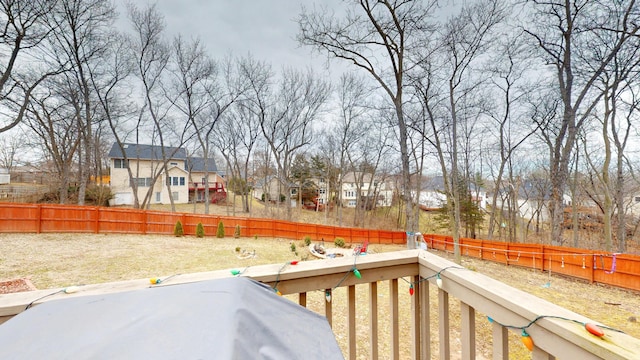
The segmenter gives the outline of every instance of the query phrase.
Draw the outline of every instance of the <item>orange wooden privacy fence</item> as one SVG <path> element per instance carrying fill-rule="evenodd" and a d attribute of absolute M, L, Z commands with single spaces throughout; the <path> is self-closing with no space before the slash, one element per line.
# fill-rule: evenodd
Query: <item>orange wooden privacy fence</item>
<path fill-rule="evenodd" d="M 313 240 L 318 241 L 322 239 L 332 242 L 337 238 L 342 238 L 349 243 L 361 243 L 365 241 L 375 244 L 406 244 L 406 232 L 328 226 L 259 218 L 234 217 L 211 215 L 101 207 L 73 206 L 43 204 L 0 204 L 0 232 L 11 233 L 62 233 L 118 233 L 141 234 L 172 234 L 177 221 L 181 221 L 186 235 L 195 235 L 197 223 L 202 223 L 206 234 L 215 235 L 219 221 L 224 224 L 226 235 L 234 234 L 236 226 L 240 226 L 242 237 L 279 237 L 291 239 L 302 239 L 308 236 Z"/>
<path fill-rule="evenodd" d="M 202 223 L 206 234 L 215 235 L 219 221 L 224 223 L 226 235 L 234 234 L 236 226 L 240 225 L 242 237 L 278 237 L 300 240 L 308 236 L 315 241 L 323 239 L 332 242 L 337 238 L 342 238 L 349 243 L 361 243 L 367 241 L 372 244 L 407 244 L 406 232 L 328 226 L 259 218 L 235 217 L 114 208 L 41 204 L 24 204 L 2 203 L 0 207 L 0 233 L 50 233 L 54 232 L 85 233 L 172 234 L 176 222 L 181 221 L 186 235 L 195 235 L 197 223 Z M 640 291 L 640 256 L 535 244 L 511 243 L 471 239 L 460 239 L 462 255 L 514 266 L 525 267 L 608 285 Z M 427 248 L 453 252 L 453 239 L 449 236 L 424 234 Z"/>
<path fill-rule="evenodd" d="M 599 283 L 633 290 L 640 291 L 640 256 L 582 249 L 535 244 L 511 243 L 472 239 L 460 239 L 460 246 L 462 255 L 504 264 L 534 269 L 585 280 L 591 283 Z M 454 245 L 452 237 L 439 235 L 424 235 L 426 246 L 431 249 L 454 252 Z"/>

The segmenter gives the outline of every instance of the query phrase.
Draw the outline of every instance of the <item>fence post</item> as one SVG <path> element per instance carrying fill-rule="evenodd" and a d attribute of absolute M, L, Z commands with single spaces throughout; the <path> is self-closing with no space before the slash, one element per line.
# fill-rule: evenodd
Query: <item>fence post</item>
<path fill-rule="evenodd" d="M 36 233 L 39 234 L 41 233 L 42 226 L 41 221 L 42 223 L 42 204 L 38 204 L 37 206 L 36 225 Z"/>
<path fill-rule="evenodd" d="M 95 217 L 95 218 L 93 222 L 93 233 L 96 234 L 99 232 L 100 232 L 100 207 L 97 206 L 93 208 L 93 213 Z"/>
<path fill-rule="evenodd" d="M 143 214 L 144 218 L 142 232 L 146 235 L 148 231 L 148 225 L 149 219 L 148 212 L 145 210 L 141 210 Z"/>

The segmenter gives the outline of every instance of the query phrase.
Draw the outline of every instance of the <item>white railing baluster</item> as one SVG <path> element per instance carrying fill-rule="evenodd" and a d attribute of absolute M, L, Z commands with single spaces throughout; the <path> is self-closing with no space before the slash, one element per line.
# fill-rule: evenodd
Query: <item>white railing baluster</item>
<path fill-rule="evenodd" d="M 349 359 L 354 360 L 356 359 L 356 286 L 352 285 L 347 287 L 348 293 L 347 307 L 348 325 L 348 351 Z"/>
<path fill-rule="evenodd" d="M 419 285 L 417 290 L 420 294 L 421 320 L 420 343 L 421 341 L 421 359 L 426 360 L 431 360 L 431 330 L 430 323 L 431 325 L 430 300 L 429 292 L 430 287 L 428 281 L 422 281 Z"/>
<path fill-rule="evenodd" d="M 389 282 L 390 309 L 391 323 L 391 359 L 399 359 L 399 311 L 398 288 L 398 279 L 390 279 Z"/>
<path fill-rule="evenodd" d="M 495 322 L 494 322 L 492 326 L 493 352 L 493 360 L 509 360 L 508 347 L 508 329 L 505 327 Z"/>
<path fill-rule="evenodd" d="M 421 351 L 420 335 L 421 327 L 421 311 L 420 302 L 422 301 L 420 291 L 416 291 L 417 289 L 420 277 L 419 275 L 416 275 L 410 278 L 412 279 L 411 285 L 413 290 L 413 294 L 411 298 L 411 329 L 412 351 L 412 359 L 419 359 Z"/>
<path fill-rule="evenodd" d="M 476 358 L 475 330 L 475 309 L 463 302 L 461 302 L 461 327 L 462 355 L 462 359 L 466 359 L 473 360 Z"/>
<path fill-rule="evenodd" d="M 438 293 L 439 327 L 439 352 L 441 360 L 450 360 L 450 336 L 449 327 L 450 329 L 449 320 L 449 296 L 447 292 L 439 288 Z"/>
<path fill-rule="evenodd" d="M 376 281 L 369 283 L 369 321 L 370 357 L 373 360 L 377 360 L 379 356 L 378 347 L 378 299 L 377 282 Z"/>

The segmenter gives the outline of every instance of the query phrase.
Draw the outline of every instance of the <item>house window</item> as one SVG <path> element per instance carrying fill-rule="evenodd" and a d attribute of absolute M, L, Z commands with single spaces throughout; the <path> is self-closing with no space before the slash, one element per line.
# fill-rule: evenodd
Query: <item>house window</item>
<path fill-rule="evenodd" d="M 114 159 L 114 168 L 127 168 L 128 166 L 129 161 L 128 160 L 120 159 Z"/>
<path fill-rule="evenodd" d="M 168 177 L 167 180 L 170 185 L 175 186 L 184 186 L 185 184 L 186 178 L 184 177 Z"/>
<path fill-rule="evenodd" d="M 155 193 L 156 201 L 156 202 L 160 202 L 161 200 L 161 192 L 157 192 Z"/>
<path fill-rule="evenodd" d="M 137 184 L 138 187 L 150 187 L 151 185 L 152 179 L 149 177 L 145 178 L 133 178 L 131 182 Z"/>
<path fill-rule="evenodd" d="M 350 207 L 354 207 L 356 206 L 356 202 L 355 200 L 351 200 L 348 202 L 348 206 Z"/>
<path fill-rule="evenodd" d="M 636 196 L 635 198 L 635 202 L 640 202 L 640 196 Z"/>
<path fill-rule="evenodd" d="M 178 163 L 176 162 L 172 162 L 171 161 L 170 166 L 178 166 Z"/>
<path fill-rule="evenodd" d="M 179 200 L 179 192 L 172 192 L 172 196 L 174 200 L 175 201 Z"/>

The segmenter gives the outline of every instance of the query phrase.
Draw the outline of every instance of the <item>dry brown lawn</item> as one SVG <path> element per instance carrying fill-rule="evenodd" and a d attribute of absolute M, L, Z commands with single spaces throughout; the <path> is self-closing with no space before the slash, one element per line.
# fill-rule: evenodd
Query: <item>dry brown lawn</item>
<path fill-rule="evenodd" d="M 240 269 L 248 266 L 273 263 L 283 263 L 296 259 L 305 259 L 310 256 L 301 241 L 278 239 L 228 238 L 220 239 L 213 237 L 201 238 L 145 235 L 47 234 L 0 234 L 0 281 L 26 277 L 39 289 L 144 278 L 160 277 L 177 274 L 235 268 Z M 463 265 L 472 270 L 480 272 L 523 290 L 634 336 L 640 339 L 640 324 L 636 320 L 640 315 L 640 294 L 604 286 L 587 284 L 545 273 L 473 259 L 463 259 Z M 378 303 L 381 307 L 380 332 L 380 355 L 385 359 L 390 347 L 388 337 L 390 323 L 384 315 L 389 300 L 387 285 L 381 283 Z M 358 333 L 363 335 L 358 338 L 358 358 L 367 359 L 367 319 L 368 313 L 366 296 L 358 296 L 357 312 Z M 410 299 L 407 282 L 400 281 L 400 302 L 403 309 L 400 324 L 408 324 Z M 340 345 L 346 350 L 346 317 L 334 315 L 334 329 Z M 324 293 L 308 293 L 308 308 L 321 313 L 324 311 Z M 528 358 L 529 354 L 519 342 L 518 334 L 511 334 L 512 359 Z M 483 315 L 477 314 L 478 339 L 490 339 L 491 326 Z M 346 313 L 345 289 L 337 289 L 334 295 L 334 314 Z M 491 342 L 478 341 L 478 358 L 490 358 Z M 394 245 L 371 245 L 373 252 L 396 251 L 405 247 Z M 238 259 L 236 247 L 243 251 L 255 252 L 256 256 L 249 259 Z M 432 341 L 437 350 L 437 318 L 434 318 Z M 409 326 L 401 325 L 401 339 L 409 339 Z M 410 356 L 407 340 L 403 340 L 402 359 Z M 455 329 L 451 336 L 453 350 L 459 342 Z M 367 287 L 358 285 L 357 293 L 366 294 Z M 438 301 L 432 291 L 433 315 Z M 454 314 L 452 320 L 454 329 L 459 318 Z M 459 309 L 453 300 L 451 307 L 454 313 Z M 297 256 L 292 250 L 292 244 L 296 246 Z M 450 257 L 441 251 L 438 255 Z"/>

